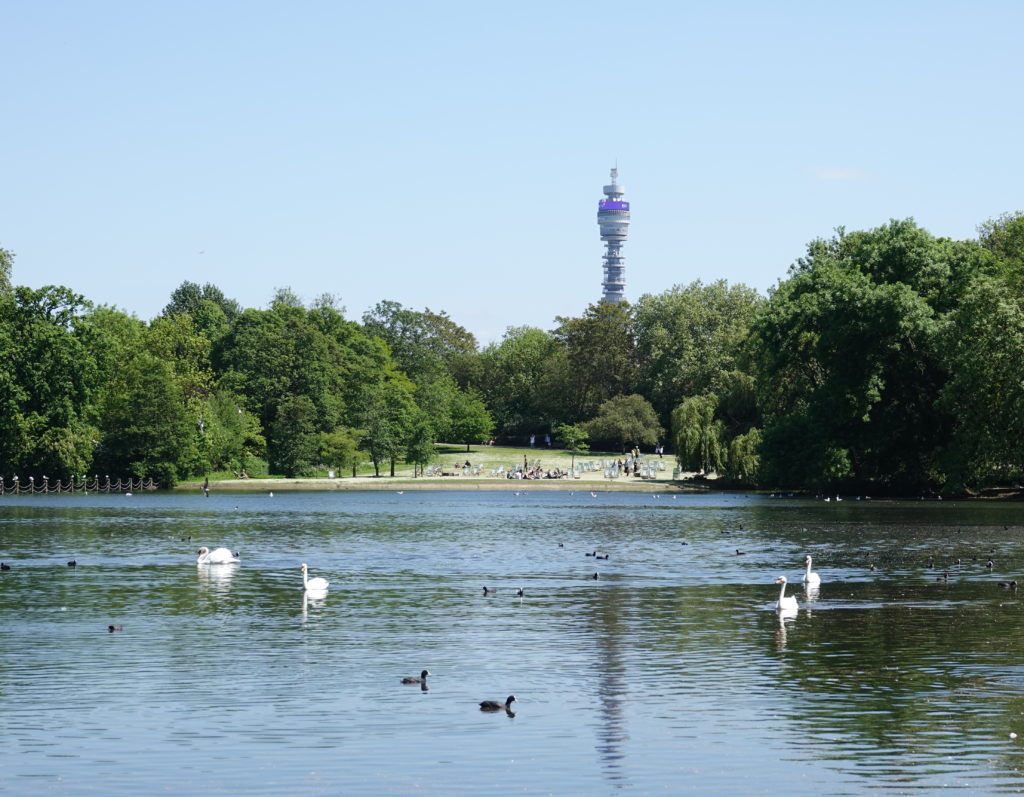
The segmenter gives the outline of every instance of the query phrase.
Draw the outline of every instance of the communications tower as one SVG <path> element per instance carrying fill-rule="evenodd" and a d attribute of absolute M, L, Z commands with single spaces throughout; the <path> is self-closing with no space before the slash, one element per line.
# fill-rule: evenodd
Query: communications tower
<path fill-rule="evenodd" d="M 627 237 L 630 220 L 630 203 L 622 200 L 625 188 L 617 183 L 617 167 L 611 169 L 611 183 L 602 187 L 606 198 L 599 201 L 597 219 L 600 229 L 601 240 L 605 242 L 603 292 L 602 301 L 621 303 L 626 301 L 625 292 L 624 259 L 621 253 L 621 248 Z"/>

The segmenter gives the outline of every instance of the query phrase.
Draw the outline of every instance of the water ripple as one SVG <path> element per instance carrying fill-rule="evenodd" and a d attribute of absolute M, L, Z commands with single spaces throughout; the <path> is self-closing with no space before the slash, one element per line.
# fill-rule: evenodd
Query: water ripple
<path fill-rule="evenodd" d="M 658 504 L 644 495 L 423 493 L 293 495 L 6 497 L 0 500 L 0 557 L 14 566 L 0 576 L 0 684 L 1 748 L 14 789 L 49 788 L 71 793 L 224 792 L 313 794 L 508 791 L 590 794 L 621 790 L 828 793 L 1021 790 L 1021 746 L 1009 733 L 1024 733 L 1021 601 L 994 583 L 1024 568 L 1014 513 L 1005 507 L 780 501 L 747 496 L 699 496 Z M 239 566 L 196 567 L 197 546 L 226 546 L 243 554 Z M 781 619 L 774 610 L 776 575 L 786 575 L 802 609 Z M 332 581 L 326 597 L 303 599 L 300 565 Z M 482 714 L 479 700 L 517 695 L 515 716 Z M 815 593 L 798 583 L 806 552 L 825 581 Z M 425 668 L 432 671 L 427 691 L 398 681 Z"/>

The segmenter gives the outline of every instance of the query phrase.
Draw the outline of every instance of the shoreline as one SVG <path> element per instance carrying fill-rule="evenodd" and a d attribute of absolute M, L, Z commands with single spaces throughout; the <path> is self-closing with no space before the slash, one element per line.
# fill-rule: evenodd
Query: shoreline
<path fill-rule="evenodd" d="M 452 476 L 447 477 L 367 476 L 332 478 L 257 478 L 224 480 L 210 483 L 210 491 L 228 493 L 271 492 L 388 491 L 505 491 L 675 493 L 680 494 L 702 494 L 733 491 L 715 486 L 715 481 L 694 481 L 690 479 L 642 479 L 624 476 L 610 481 L 593 473 L 578 479 L 512 479 Z M 983 501 L 1024 501 L 1024 489 L 1007 488 L 951 498 L 948 500 Z M 173 486 L 171 492 L 202 491 L 202 481 L 189 481 Z M 878 496 L 873 500 L 921 500 L 922 496 Z M 738 491 L 756 495 L 764 491 L 747 489 Z M 803 498 L 812 497 L 808 494 L 800 494 Z M 942 499 L 928 497 L 929 501 Z"/>
<path fill-rule="evenodd" d="M 641 479 L 633 477 L 622 477 L 618 479 L 509 479 L 478 477 L 385 477 L 365 476 L 367 477 L 329 478 L 262 479 L 256 478 L 211 482 L 209 488 L 211 492 L 308 491 L 436 490 L 441 491 L 577 491 L 657 493 L 662 492 L 693 493 L 708 492 L 710 487 L 682 481 Z M 176 485 L 172 491 L 202 491 L 202 482 L 191 481 Z"/>

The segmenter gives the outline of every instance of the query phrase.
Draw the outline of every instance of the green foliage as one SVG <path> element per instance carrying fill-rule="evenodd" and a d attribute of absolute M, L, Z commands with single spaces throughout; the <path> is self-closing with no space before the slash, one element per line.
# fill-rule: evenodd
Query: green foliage
<path fill-rule="evenodd" d="M 417 414 L 410 431 L 406 447 L 405 460 L 414 466 L 414 475 L 417 470 L 422 472 L 425 468 L 434 459 L 436 451 L 436 438 L 434 430 L 428 418 L 422 412 Z"/>
<path fill-rule="evenodd" d="M 218 349 L 217 364 L 223 374 L 219 385 L 246 399 L 246 408 L 255 413 L 265 429 L 277 418 L 279 405 L 289 397 L 304 396 L 312 402 L 319 430 L 328 430 L 342 422 L 344 416 L 345 374 L 345 352 L 337 342 L 324 332 L 305 309 L 276 302 L 273 309 L 265 311 L 246 310 L 238 318 Z"/>
<path fill-rule="evenodd" d="M 97 368 L 97 382 L 101 396 L 94 404 L 102 404 L 102 395 L 108 392 L 117 384 L 118 376 L 123 364 L 135 356 L 143 347 L 147 330 L 145 324 L 137 318 L 117 309 L 105 306 L 89 307 L 76 326 L 82 340 Z"/>
<path fill-rule="evenodd" d="M 201 402 L 209 396 L 213 379 L 213 374 L 210 361 L 211 347 L 209 339 L 197 329 L 191 316 L 183 314 L 166 317 L 159 317 L 150 324 L 144 339 L 146 348 L 156 356 L 172 366 L 186 404 Z"/>
<path fill-rule="evenodd" d="M 941 338 L 944 356 L 951 376 L 941 393 L 940 404 L 952 418 L 952 443 L 945 448 L 942 462 L 948 474 L 946 488 L 952 492 L 966 487 L 978 488 L 995 481 L 1019 483 L 1024 475 L 1024 381 L 1021 374 L 1024 361 L 1024 300 L 1007 292 L 1002 283 L 989 277 L 978 277 L 964 301 L 949 317 Z"/>
<path fill-rule="evenodd" d="M 404 375 L 396 373 L 379 385 L 367 387 L 359 404 L 360 409 L 357 414 L 359 428 L 364 431 L 361 447 L 369 453 L 376 475 L 380 476 L 380 464 L 390 462 L 392 476 L 395 462 L 404 452 L 414 425 L 420 414 L 413 398 L 415 387 Z"/>
<path fill-rule="evenodd" d="M 571 465 L 574 469 L 575 457 L 578 455 L 589 452 L 590 448 L 589 443 L 589 434 L 582 426 L 576 425 L 562 424 L 556 428 L 556 437 L 561 444 L 572 453 Z"/>
<path fill-rule="evenodd" d="M 122 365 L 117 380 L 117 384 L 106 392 L 99 414 L 101 437 L 94 466 L 97 471 L 112 475 L 125 472 L 137 477 L 152 477 L 163 486 L 171 486 L 181 477 L 190 475 L 200 459 L 197 452 L 198 430 L 196 419 L 189 417 L 171 364 L 146 351 L 141 351 Z"/>
<path fill-rule="evenodd" d="M 739 370 L 741 355 L 757 310 L 763 300 L 755 290 L 742 285 L 730 286 L 724 279 L 708 285 L 696 281 L 685 287 L 677 286 L 659 295 L 643 295 L 635 306 L 637 351 L 640 367 L 638 382 L 644 395 L 650 399 L 662 419 L 667 421 L 671 412 L 684 397 L 711 392 L 724 396 Z M 751 402 L 746 409 L 746 418 L 736 421 L 737 425 L 748 424 L 756 419 L 756 407 Z"/>
<path fill-rule="evenodd" d="M 396 365 L 417 385 L 423 385 L 448 372 L 448 365 L 462 356 L 476 352 L 477 346 L 474 336 L 449 318 L 446 313 L 434 313 L 428 308 L 423 311 L 414 311 L 392 301 L 382 301 L 363 315 L 363 326 L 367 334 L 378 337 L 388 345 Z"/>
<path fill-rule="evenodd" d="M 265 455 L 266 444 L 259 422 L 253 414 L 243 409 L 240 398 L 224 390 L 219 390 L 210 395 L 200 406 L 199 421 L 201 425 L 201 436 L 205 457 L 203 472 L 228 470 L 239 473 L 243 470 L 251 471 L 251 460 Z"/>
<path fill-rule="evenodd" d="M 304 310 L 304 305 L 300 297 L 295 293 L 290 286 L 275 288 L 270 305 L 272 310 L 284 311 L 289 309 Z"/>
<path fill-rule="evenodd" d="M 88 307 L 84 299 L 65 288 L 50 286 L 35 290 L 22 287 L 0 294 L 0 375 L 0 473 L 36 473 L 60 478 L 83 473 L 91 460 L 96 437 L 89 411 L 98 389 L 99 372 L 81 331 L 82 314 Z"/>
<path fill-rule="evenodd" d="M 600 302 L 590 306 L 581 318 L 556 318 L 560 325 L 552 333 L 556 341 L 564 348 L 565 354 L 561 369 L 553 376 L 562 383 L 562 418 L 569 423 L 593 416 L 600 404 L 613 397 L 631 394 L 635 389 L 637 375 L 632 311 L 626 304 Z"/>
<path fill-rule="evenodd" d="M 12 289 L 12 283 L 13 261 L 15 256 L 13 252 L 0 248 L 0 294 L 9 293 Z"/>
<path fill-rule="evenodd" d="M 602 403 L 598 409 L 597 415 L 590 421 L 582 425 L 587 434 L 595 440 L 613 442 L 620 446 L 624 453 L 628 447 L 643 445 L 652 446 L 658 442 L 664 431 L 650 402 L 638 394 L 613 397 Z"/>
<path fill-rule="evenodd" d="M 729 441 L 727 454 L 721 474 L 727 482 L 735 486 L 748 487 L 757 486 L 760 482 L 760 449 L 763 437 L 760 429 L 752 428 L 747 433 L 735 436 Z"/>
<path fill-rule="evenodd" d="M 447 437 L 452 441 L 464 442 L 468 452 L 472 443 L 480 443 L 490 437 L 494 426 L 493 421 L 482 399 L 476 394 L 472 392 L 458 391 L 453 398 L 450 413 L 450 421 L 447 430 Z"/>
<path fill-rule="evenodd" d="M 161 314 L 162 318 L 174 318 L 186 315 L 191 319 L 196 329 L 212 342 L 217 342 L 227 332 L 235 318 L 242 312 L 237 302 L 227 298 L 217 286 L 208 283 L 202 287 L 189 281 L 185 281 L 172 293 L 170 302 L 166 305 Z"/>
<path fill-rule="evenodd" d="M 938 349 L 939 313 L 965 291 L 972 262 L 976 272 L 988 263 L 976 245 L 972 251 L 932 238 L 910 222 L 895 222 L 879 229 L 811 243 L 807 258 L 798 262 L 788 279 L 777 287 L 755 322 L 752 348 L 761 410 L 765 417 L 762 466 L 765 478 L 786 478 L 773 486 L 800 486 L 840 482 L 875 492 L 913 492 L 936 487 L 936 458 L 950 429 L 950 419 L 935 402 L 948 377 Z M 782 445 L 783 433 L 799 433 L 803 455 L 790 462 L 791 446 Z"/>
<path fill-rule="evenodd" d="M 682 469 L 692 471 L 709 472 L 718 471 L 725 460 L 725 445 L 723 423 L 715 418 L 719 398 L 713 394 L 706 394 L 685 399 L 672 413 L 672 429 L 678 461 Z"/>
<path fill-rule="evenodd" d="M 290 478 L 308 474 L 317 462 L 321 440 L 317 428 L 316 408 L 310 398 L 303 395 L 285 397 L 278 406 L 277 415 L 268 430 L 267 448 L 271 472 L 282 474 Z"/>
<path fill-rule="evenodd" d="M 182 282 L 160 317 L 148 324 L 113 308 L 92 306 L 65 288 L 12 288 L 12 253 L 0 250 L 0 473 L 150 475 L 165 483 L 212 470 L 240 470 L 265 453 L 275 471 L 296 475 L 327 459 L 339 468 L 355 461 L 356 438 L 379 470 L 403 456 L 419 466 L 430 462 L 436 438 L 474 443 L 493 432 L 510 439 L 554 429 L 573 456 L 588 438 L 623 446 L 656 443 L 669 419 L 681 464 L 691 470 L 715 470 L 731 485 L 906 493 L 942 488 L 951 492 L 1024 479 L 1024 381 L 1024 214 L 1015 212 L 981 224 L 978 241 L 937 239 L 908 219 L 812 242 L 765 301 L 746 286 L 696 282 L 644 297 L 635 305 L 593 304 L 578 318 L 557 318 L 554 331 L 512 327 L 501 341 L 478 352 L 474 337 L 445 314 L 381 301 L 357 323 L 346 320 L 337 298 L 324 294 L 308 309 L 291 289 L 277 289 L 267 310 L 243 310 L 214 286 Z"/>
<path fill-rule="evenodd" d="M 439 438 L 449 439 L 451 432 L 452 411 L 460 391 L 454 380 L 446 374 L 442 374 L 415 387 L 414 396 L 417 405 Z"/>
<path fill-rule="evenodd" d="M 359 444 L 362 436 L 361 431 L 345 427 L 321 434 L 319 452 L 320 462 L 329 466 L 340 473 L 344 468 L 351 468 L 354 477 L 359 457 Z"/>
<path fill-rule="evenodd" d="M 563 409 L 564 399 L 561 379 L 555 378 L 568 370 L 565 366 L 565 352 L 554 336 L 542 330 L 530 327 L 512 327 L 507 330 L 501 342 L 487 346 L 479 357 L 480 369 L 476 384 L 494 418 L 499 435 L 506 437 L 524 437 L 534 431 L 548 427 Z"/>
<path fill-rule="evenodd" d="M 984 223 L 978 227 L 980 244 L 995 257 L 998 274 L 1018 298 L 1024 295 L 1024 212 L 1018 211 L 1014 213 L 1006 213 L 997 218 Z"/>

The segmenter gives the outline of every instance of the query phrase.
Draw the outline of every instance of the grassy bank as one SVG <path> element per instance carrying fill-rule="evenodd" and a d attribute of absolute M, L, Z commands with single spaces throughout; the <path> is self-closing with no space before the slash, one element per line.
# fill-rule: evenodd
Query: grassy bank
<path fill-rule="evenodd" d="M 384 465 L 378 478 L 370 464 L 362 463 L 353 479 L 351 471 L 331 477 L 325 469 L 308 478 L 267 477 L 265 468 L 253 468 L 249 479 L 240 479 L 229 473 L 210 475 L 211 489 L 239 491 L 288 490 L 457 489 L 516 490 L 594 490 L 653 492 L 687 489 L 705 489 L 684 481 L 690 474 L 681 474 L 681 480 L 673 480 L 674 458 L 645 454 L 645 461 L 660 463 L 655 478 L 646 479 L 632 476 L 610 479 L 605 476 L 604 464 L 624 457 L 618 452 L 593 452 L 574 458 L 570 452 L 559 449 L 488 446 L 473 446 L 438 444 L 430 475 L 415 477 L 413 465 L 396 463 L 395 476 L 391 478 L 389 467 Z M 568 471 L 575 461 L 577 479 L 508 479 L 504 474 L 525 463 L 528 467 L 539 467 L 545 471 L 555 470 Z M 192 481 L 177 486 L 181 490 L 199 489 L 202 481 Z"/>

